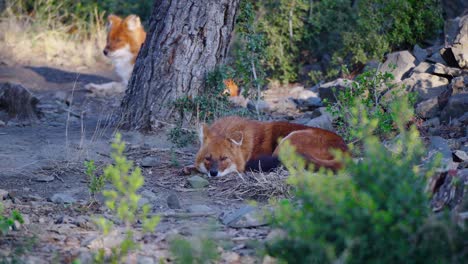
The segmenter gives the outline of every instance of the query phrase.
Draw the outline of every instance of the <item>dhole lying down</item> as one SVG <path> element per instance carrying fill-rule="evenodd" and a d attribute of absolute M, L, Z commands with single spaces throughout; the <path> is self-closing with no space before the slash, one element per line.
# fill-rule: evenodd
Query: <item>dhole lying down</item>
<path fill-rule="evenodd" d="M 233 172 L 240 174 L 247 170 L 259 170 L 268 171 L 280 165 L 278 158 L 278 151 L 287 139 L 295 147 L 297 152 L 316 167 L 325 167 L 335 171 L 341 168 L 342 164 L 336 160 L 330 150 L 335 149 L 345 152 L 349 151 L 347 145 L 339 135 L 323 129 L 285 122 L 263 122 L 250 120 L 234 116 L 219 119 L 209 127 L 205 123 L 201 126 L 199 134 L 201 146 L 196 156 L 195 166 L 197 170 L 210 176 L 224 176 Z"/>

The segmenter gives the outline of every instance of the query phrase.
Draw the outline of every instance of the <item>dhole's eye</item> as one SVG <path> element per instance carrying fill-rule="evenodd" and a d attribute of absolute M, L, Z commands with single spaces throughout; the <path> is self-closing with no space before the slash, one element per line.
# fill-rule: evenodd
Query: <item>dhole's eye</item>
<path fill-rule="evenodd" d="M 205 161 L 210 161 L 212 159 L 209 157 L 205 157 Z"/>
<path fill-rule="evenodd" d="M 226 157 L 222 157 L 221 156 L 220 161 L 224 161 L 228 158 Z"/>

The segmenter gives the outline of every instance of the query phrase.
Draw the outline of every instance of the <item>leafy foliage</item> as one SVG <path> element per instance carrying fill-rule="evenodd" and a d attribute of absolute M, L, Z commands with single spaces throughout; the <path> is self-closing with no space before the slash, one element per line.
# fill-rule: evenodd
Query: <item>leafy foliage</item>
<path fill-rule="evenodd" d="M 88 188 L 91 198 L 91 199 L 95 200 L 95 196 L 96 194 L 101 192 L 106 182 L 106 178 L 102 175 L 100 176 L 96 175 L 96 167 L 94 163 L 94 159 L 89 161 L 85 161 L 85 172 L 88 177 Z"/>
<path fill-rule="evenodd" d="M 14 224 L 15 221 L 18 221 L 20 223 L 24 223 L 24 221 L 22 215 L 16 210 L 12 211 L 10 216 L 4 216 L 3 213 L 4 208 L 2 203 L 0 203 L 0 234 L 2 235 L 7 233 Z"/>
<path fill-rule="evenodd" d="M 138 247 L 133 238 L 133 231 L 132 226 L 140 221 L 145 232 L 152 232 L 160 221 L 160 216 L 149 216 L 150 209 L 150 205 L 144 204 L 139 210 L 139 202 L 142 197 L 136 193 L 144 185 L 144 177 L 142 176 L 140 168 L 133 168 L 133 162 L 127 160 L 123 154 L 125 147 L 125 143 L 121 141 L 121 136 L 118 132 L 112 145 L 113 150 L 112 155 L 115 165 L 108 165 L 104 170 L 104 177 L 110 181 L 114 189 L 104 190 L 103 193 L 106 199 L 106 205 L 125 226 L 125 238 L 120 245 L 112 249 L 112 254 L 109 259 L 105 259 L 105 253 L 103 248 L 96 257 L 96 262 L 101 263 L 122 263 L 130 251 L 134 250 Z M 108 234 L 113 228 L 113 224 L 104 217 L 100 217 L 95 221 L 102 229 L 104 234 Z"/>
<path fill-rule="evenodd" d="M 176 263 L 185 264 L 194 264 L 211 263 L 219 258 L 219 254 L 217 250 L 217 246 L 214 239 L 209 238 L 205 237 L 201 237 L 190 240 L 186 239 L 182 237 L 176 237 L 170 241 L 170 252 L 174 255 L 176 259 Z"/>
<path fill-rule="evenodd" d="M 295 201 L 284 200 L 280 203 L 273 218 L 274 225 L 286 231 L 286 236 L 278 239 L 267 246 L 268 254 L 290 263 L 454 263 L 461 263 L 468 258 L 464 245 L 467 232 L 451 221 L 448 215 L 433 216 L 428 204 L 428 195 L 425 191 L 426 179 L 433 174 L 436 162 L 420 166 L 421 160 L 424 153 L 423 144 L 414 125 L 407 131 L 406 124 L 412 113 L 406 101 L 393 103 L 396 125 L 400 134 L 396 141 L 396 147 L 393 153 L 386 149 L 372 131 L 377 128 L 378 120 L 372 119 L 367 115 L 366 106 L 360 105 L 354 106 L 352 111 L 358 113 L 359 118 L 354 125 L 360 124 L 361 137 L 364 143 L 363 158 L 358 163 L 346 158 L 346 169 L 334 175 L 324 170 L 315 173 L 300 166 L 301 160 L 290 146 L 280 153 L 281 159 L 290 172 L 289 182 L 295 187 Z"/>
<path fill-rule="evenodd" d="M 337 118 L 337 125 L 342 135 L 348 140 L 355 140 L 359 137 L 359 133 L 353 130 L 357 127 L 352 125 L 359 116 L 356 106 L 360 103 L 365 108 L 367 114 L 371 120 L 375 120 L 377 124 L 375 131 L 378 135 L 387 136 L 395 130 L 396 120 L 396 113 L 391 110 L 389 103 L 390 100 L 386 100 L 384 96 L 388 92 L 392 93 L 404 89 L 391 82 L 394 78 L 392 74 L 387 72 L 383 73 L 376 70 L 371 70 L 365 72 L 357 77 L 355 81 L 349 83 L 349 88 L 338 91 L 334 90 L 337 95 L 337 103 L 334 104 L 327 101 L 327 111 Z M 416 96 L 411 92 L 408 96 L 400 96 L 395 100 L 407 101 L 413 105 Z"/>
<path fill-rule="evenodd" d="M 380 60 L 386 52 L 411 46 L 433 36 L 441 28 L 443 24 L 439 0 L 364 0 L 360 1 L 344 0 L 323 0 L 319 1 L 297 0 L 292 1 L 282 0 L 264 0 L 256 2 L 256 10 L 260 16 L 257 32 L 265 34 L 267 58 L 265 64 L 272 77 L 286 82 L 297 80 L 299 69 L 303 65 L 321 61 L 324 70 L 339 70 L 341 64 L 355 64 L 364 63 L 373 59 Z"/>

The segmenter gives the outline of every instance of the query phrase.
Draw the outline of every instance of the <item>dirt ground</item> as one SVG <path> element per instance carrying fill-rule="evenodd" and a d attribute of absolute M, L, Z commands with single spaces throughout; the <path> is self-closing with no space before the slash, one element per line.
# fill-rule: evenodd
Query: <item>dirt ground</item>
<path fill-rule="evenodd" d="M 100 246 L 110 247 L 122 236 L 117 232 L 105 240 L 92 222 L 93 216 L 110 214 L 104 207 L 99 205 L 88 206 L 89 196 L 83 162 L 87 160 L 94 160 L 100 169 L 110 162 L 110 143 L 116 130 L 113 122 L 121 97 L 103 98 L 90 96 L 83 88 L 88 82 L 101 83 L 117 79 L 112 70 L 105 67 L 77 71 L 46 66 L 37 67 L 33 66 L 0 64 L 0 82 L 11 82 L 18 83 L 29 89 L 40 101 L 38 107 L 45 115 L 33 125 L 9 124 L 0 128 L 0 188 L 10 193 L 2 201 L 7 213 L 17 208 L 23 215 L 26 222 L 0 239 L 0 262 L 18 260 L 28 263 L 69 263 L 78 258 L 84 263 L 88 262 L 92 253 Z M 152 212 L 163 216 L 162 221 L 152 235 L 137 233 L 136 238 L 143 245 L 137 254 L 131 256 L 130 263 L 155 263 L 161 259 L 168 261 L 168 242 L 173 235 L 180 234 L 189 237 L 208 232 L 219 241 L 218 249 L 222 254 L 222 263 L 246 263 L 260 260 L 254 254 L 257 242 L 265 239 L 270 230 L 260 221 L 246 220 L 234 228 L 220 220 L 240 208 L 248 208 L 248 200 L 253 199 L 263 206 L 268 195 L 257 189 L 248 187 L 265 180 L 269 177 L 282 177 L 265 175 L 247 178 L 248 183 L 242 183 L 236 175 L 220 179 L 211 180 L 207 188 L 193 189 L 188 185 L 187 176 L 180 176 L 181 168 L 192 163 L 197 146 L 193 145 L 182 149 L 174 149 L 167 139 L 167 127 L 151 134 L 123 131 L 123 138 L 127 145 L 126 155 L 142 168 L 145 179 L 141 197 L 152 206 Z M 53 195 L 73 200 L 70 205 L 53 199 Z M 273 187 L 266 191 L 282 195 L 288 191 Z M 180 208 L 174 204 L 174 199 L 180 203 Z"/>

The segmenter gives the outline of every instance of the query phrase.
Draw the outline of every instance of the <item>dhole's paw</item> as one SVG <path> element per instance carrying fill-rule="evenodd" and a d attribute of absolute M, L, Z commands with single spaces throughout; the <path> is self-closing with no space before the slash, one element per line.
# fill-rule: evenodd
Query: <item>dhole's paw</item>
<path fill-rule="evenodd" d="M 198 171 L 194 165 L 189 165 L 191 166 L 186 166 L 181 170 L 179 175 L 189 175 L 193 173 L 191 172 L 196 172 Z"/>
<path fill-rule="evenodd" d="M 112 82 L 108 83 L 100 84 L 90 83 L 84 86 L 85 89 L 90 92 L 94 95 L 101 96 L 108 96 L 121 94 L 125 91 L 126 87 L 123 83 L 117 82 Z"/>

